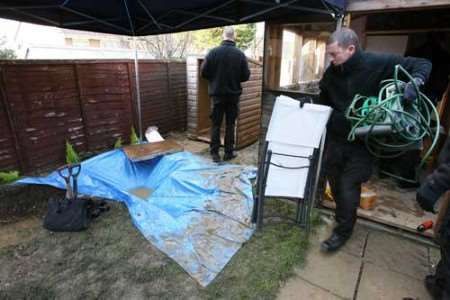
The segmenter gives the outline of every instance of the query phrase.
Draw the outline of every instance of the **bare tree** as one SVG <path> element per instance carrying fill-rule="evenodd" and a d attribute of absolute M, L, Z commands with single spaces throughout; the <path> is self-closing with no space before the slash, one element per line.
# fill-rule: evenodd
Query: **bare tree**
<path fill-rule="evenodd" d="M 250 53 L 250 57 L 256 60 L 258 60 L 262 58 L 263 52 L 264 38 L 262 37 L 255 37 L 253 41 L 251 43 L 249 47 Z"/>
<path fill-rule="evenodd" d="M 6 35 L 2 35 L 4 36 L 0 36 L 0 59 L 16 59 L 17 57 L 17 56 L 14 50 L 10 49 L 9 49 L 5 47 L 7 43 L 7 39 Z"/>
<path fill-rule="evenodd" d="M 158 35 L 141 38 L 137 39 L 137 48 L 148 52 L 152 54 L 155 58 L 162 59 L 169 59 L 184 58 L 189 50 L 192 40 L 192 35 L 189 31 L 184 33 L 181 33 Z"/>

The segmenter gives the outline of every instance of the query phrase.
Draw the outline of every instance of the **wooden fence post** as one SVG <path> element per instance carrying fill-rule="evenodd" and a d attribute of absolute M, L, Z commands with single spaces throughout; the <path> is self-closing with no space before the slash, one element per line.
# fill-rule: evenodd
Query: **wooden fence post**
<path fill-rule="evenodd" d="M 15 124 L 15 120 L 10 109 L 9 102 L 7 97 L 6 88 L 6 83 L 4 71 L 4 67 L 0 67 L 1 76 L 0 81 L 0 91 L 2 95 L 2 99 L 5 110 L 8 119 L 8 123 L 13 138 L 15 150 L 16 150 L 16 155 L 18 160 L 21 174 L 28 171 L 27 165 L 25 162 L 17 134 Z"/>
<path fill-rule="evenodd" d="M 172 131 L 176 128 L 180 127 L 179 126 L 178 121 L 179 123 L 179 117 L 178 104 L 174 98 L 173 95 L 172 90 L 171 77 L 171 73 L 170 66 L 171 62 L 170 61 L 166 61 L 165 63 L 166 67 L 167 87 L 167 94 L 168 98 L 171 108 L 172 111 L 175 111 L 175 119 L 173 115 L 171 115 L 171 121 L 170 123 L 171 125 L 169 130 Z M 177 124 L 173 125 L 174 121 Z"/>
<path fill-rule="evenodd" d="M 79 67 L 77 62 L 74 62 L 73 65 L 76 84 L 78 96 L 78 100 L 80 109 L 80 113 L 82 118 L 83 130 L 85 139 L 86 151 L 87 152 L 91 151 L 90 150 L 89 141 L 88 131 L 88 127 L 86 123 L 86 117 L 85 110 L 84 110 L 82 97 L 81 84 L 79 76 Z"/>

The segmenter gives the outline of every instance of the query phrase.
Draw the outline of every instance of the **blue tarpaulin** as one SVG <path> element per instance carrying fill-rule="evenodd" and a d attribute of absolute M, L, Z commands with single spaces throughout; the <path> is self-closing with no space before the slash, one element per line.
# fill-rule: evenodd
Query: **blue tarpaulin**
<path fill-rule="evenodd" d="M 188 152 L 181 152 L 156 158 L 148 161 L 134 162 L 130 161 L 122 150 L 114 150 L 99 155 L 81 163 L 81 172 L 78 178 L 78 190 L 81 194 L 111 199 L 123 202 L 127 205 L 134 224 L 151 243 L 178 263 L 204 287 L 211 282 L 239 249 L 252 235 L 251 215 L 253 206 L 253 197 L 250 179 L 256 176 L 255 168 L 236 165 L 216 165 Z M 17 182 L 25 184 L 43 184 L 65 189 L 65 182 L 55 171 L 46 177 L 38 178 L 25 178 Z"/>

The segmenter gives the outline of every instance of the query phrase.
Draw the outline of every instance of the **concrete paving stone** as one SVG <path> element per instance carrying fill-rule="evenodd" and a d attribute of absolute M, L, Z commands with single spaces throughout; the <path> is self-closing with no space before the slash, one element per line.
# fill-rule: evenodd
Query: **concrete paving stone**
<path fill-rule="evenodd" d="M 316 300 L 336 300 L 343 299 L 323 289 L 313 285 L 298 277 L 294 277 L 289 280 L 280 290 L 279 294 L 277 296 L 277 300 L 297 300 L 301 299 Z"/>
<path fill-rule="evenodd" d="M 341 251 L 333 254 L 325 254 L 320 251 L 320 247 L 312 245 L 307 255 L 305 266 L 301 269 L 296 270 L 297 275 L 312 284 L 331 292 L 333 294 L 346 299 L 352 299 L 356 287 L 360 269 L 362 262 L 361 258 L 359 258 Z"/>
<path fill-rule="evenodd" d="M 366 227 L 362 225 L 358 224 L 356 224 L 353 232 L 351 237 L 350 238 L 343 247 L 342 250 L 343 251 L 349 254 L 361 257 L 363 256 L 364 248 L 366 241 L 366 239 L 369 233 L 369 229 Z"/>
<path fill-rule="evenodd" d="M 364 263 L 362 275 L 356 299 L 367 300 L 367 299 L 374 300 L 394 300 L 405 299 L 426 300 L 431 299 L 423 284 L 423 281 L 415 279 L 405 275 L 395 272 L 389 271 L 385 269 L 369 263 Z"/>
<path fill-rule="evenodd" d="M 422 281 L 429 271 L 428 249 L 425 245 L 385 233 L 376 231 L 371 231 L 368 238 L 367 246 L 365 252 L 364 261 L 375 264 L 380 267 L 394 272 L 398 272 Z"/>

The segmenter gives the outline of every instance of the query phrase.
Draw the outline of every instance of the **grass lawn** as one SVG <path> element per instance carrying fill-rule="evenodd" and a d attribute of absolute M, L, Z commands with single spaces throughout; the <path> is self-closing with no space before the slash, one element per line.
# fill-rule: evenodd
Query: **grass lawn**
<path fill-rule="evenodd" d="M 251 238 L 233 258 L 218 277 L 206 288 L 202 288 L 178 265 L 151 245 L 132 224 L 126 208 L 119 203 L 114 203 L 111 210 L 93 223 L 87 231 L 79 233 L 51 233 L 43 229 L 37 220 L 33 226 L 17 229 L 18 242 L 14 245 L 0 246 L 0 299 L 91 299 L 95 298 L 106 299 L 249 299 L 274 299 L 283 281 L 291 275 L 294 267 L 303 263 L 308 243 L 304 232 L 297 227 L 289 224 L 269 224 Z M 292 213 L 291 205 L 270 202 L 266 207 L 268 212 L 272 209 Z M 319 219 L 316 215 L 314 223 Z"/>

